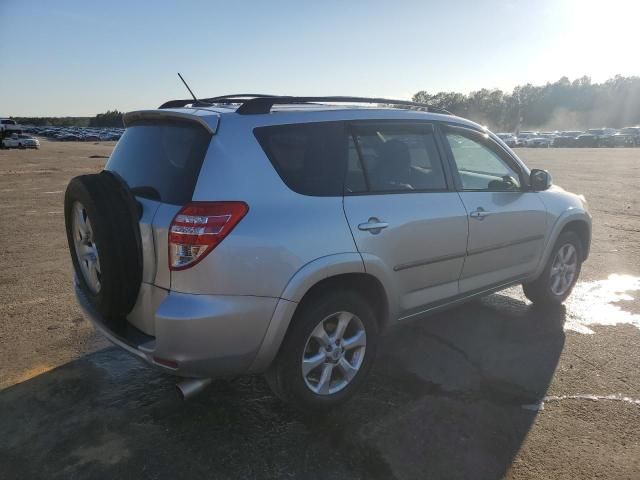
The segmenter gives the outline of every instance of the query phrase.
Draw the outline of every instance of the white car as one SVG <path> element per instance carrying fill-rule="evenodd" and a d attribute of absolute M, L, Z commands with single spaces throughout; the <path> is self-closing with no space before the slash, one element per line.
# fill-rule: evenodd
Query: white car
<path fill-rule="evenodd" d="M 15 133 L 2 140 L 2 148 L 33 148 L 37 149 L 40 145 L 38 140 L 34 137 L 26 134 L 17 134 Z"/>
<path fill-rule="evenodd" d="M 517 146 L 518 146 L 518 141 L 517 137 L 513 134 L 509 133 L 498 133 L 496 134 L 508 147 L 513 148 Z"/>
<path fill-rule="evenodd" d="M 22 126 L 16 123 L 16 121 L 8 118 L 0 118 L 0 139 L 4 134 L 8 135 L 11 133 L 18 133 L 22 130 Z"/>
<path fill-rule="evenodd" d="M 527 139 L 526 146 L 532 148 L 547 148 L 552 145 L 553 139 L 557 136 L 553 133 L 549 132 L 542 132 L 538 136 L 531 138 Z"/>
<path fill-rule="evenodd" d="M 517 134 L 517 141 L 520 146 L 522 146 L 529 147 L 528 142 L 530 139 L 537 138 L 539 134 L 537 133 L 539 132 L 527 131 L 522 131 Z"/>

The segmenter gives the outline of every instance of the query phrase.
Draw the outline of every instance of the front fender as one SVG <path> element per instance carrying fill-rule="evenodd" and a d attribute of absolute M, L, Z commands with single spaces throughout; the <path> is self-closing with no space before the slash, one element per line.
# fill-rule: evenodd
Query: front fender
<path fill-rule="evenodd" d="M 547 237 L 542 255 L 534 276 L 536 278 L 542 273 L 548 261 L 558 237 L 567 224 L 574 221 L 579 221 L 583 222 L 587 225 L 589 233 L 589 240 L 587 244 L 587 248 L 585 254 L 585 259 L 588 255 L 591 239 L 592 220 L 590 214 L 584 209 L 576 207 L 571 207 L 558 216 L 552 226 Z"/>

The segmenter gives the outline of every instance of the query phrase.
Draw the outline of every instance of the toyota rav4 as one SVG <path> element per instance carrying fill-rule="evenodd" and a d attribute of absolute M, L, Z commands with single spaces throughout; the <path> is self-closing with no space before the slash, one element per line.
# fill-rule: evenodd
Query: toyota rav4
<path fill-rule="evenodd" d="M 552 185 L 548 172 L 529 168 L 492 132 L 470 121 L 413 102 L 341 97 L 291 97 L 236 95 L 197 100 L 172 100 L 158 108 L 125 114 L 126 130 L 101 173 L 75 177 L 66 190 L 64 211 L 77 297 L 87 318 L 117 346 L 170 374 L 185 378 L 177 385 L 186 398 L 205 386 L 212 377 L 263 372 L 275 394 L 304 410 L 330 408 L 351 396 L 367 377 L 385 329 L 518 283 L 532 302 L 544 305 L 561 304 L 570 294 L 590 249 L 591 218 L 584 198 Z"/>

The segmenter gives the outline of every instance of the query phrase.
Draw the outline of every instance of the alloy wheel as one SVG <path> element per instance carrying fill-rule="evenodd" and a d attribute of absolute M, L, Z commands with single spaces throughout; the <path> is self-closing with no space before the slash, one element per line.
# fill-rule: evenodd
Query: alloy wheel
<path fill-rule="evenodd" d="M 567 243 L 560 247 L 557 252 L 552 264 L 550 275 L 550 286 L 552 293 L 558 296 L 564 295 L 571 286 L 576 277 L 578 266 L 578 255 L 575 247 L 572 243 Z"/>
<path fill-rule="evenodd" d="M 366 333 L 363 323 L 355 314 L 344 311 L 340 311 L 326 317 L 317 325 L 308 337 L 302 357 L 301 369 L 304 380 L 308 388 L 313 392 L 320 395 L 330 395 L 338 392 L 345 388 L 356 376 L 364 360 L 366 348 Z"/>

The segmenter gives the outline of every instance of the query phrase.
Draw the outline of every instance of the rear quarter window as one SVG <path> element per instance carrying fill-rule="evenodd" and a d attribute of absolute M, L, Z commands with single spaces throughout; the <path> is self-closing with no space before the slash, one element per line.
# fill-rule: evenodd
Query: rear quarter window
<path fill-rule="evenodd" d="M 265 153 L 285 184 L 292 190 L 303 195 L 316 196 L 342 196 L 348 148 L 348 141 L 343 122 L 324 122 L 317 123 L 269 126 L 254 129 L 254 134 Z"/>
<path fill-rule="evenodd" d="M 121 175 L 135 194 L 175 205 L 183 205 L 192 199 L 193 193 L 204 158 L 211 139 L 211 134 L 198 124 L 187 121 L 148 121 L 136 123 L 127 128 L 115 148 L 105 168 Z"/>

